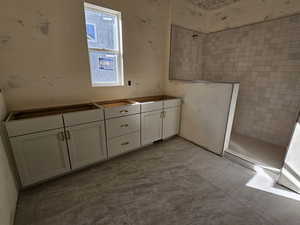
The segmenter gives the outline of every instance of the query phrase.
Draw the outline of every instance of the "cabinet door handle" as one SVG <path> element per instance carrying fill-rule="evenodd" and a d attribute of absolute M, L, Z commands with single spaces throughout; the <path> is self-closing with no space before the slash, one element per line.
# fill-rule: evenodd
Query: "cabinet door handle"
<path fill-rule="evenodd" d="M 65 140 L 65 136 L 64 132 L 59 132 L 58 135 L 58 137 L 60 141 L 64 141 Z"/>
<path fill-rule="evenodd" d="M 124 146 L 130 144 L 128 143 L 130 142 L 125 142 L 120 145 Z"/>
<path fill-rule="evenodd" d="M 66 131 L 67 139 L 68 140 L 72 139 L 71 138 L 71 135 L 69 130 Z"/>
<path fill-rule="evenodd" d="M 165 114 L 164 110 L 162 113 L 161 111 L 160 118 L 164 118 Z"/>
<path fill-rule="evenodd" d="M 128 110 L 121 110 L 120 113 L 128 113 Z"/>
<path fill-rule="evenodd" d="M 121 128 L 128 127 L 130 125 L 126 124 L 124 124 L 120 125 Z"/>

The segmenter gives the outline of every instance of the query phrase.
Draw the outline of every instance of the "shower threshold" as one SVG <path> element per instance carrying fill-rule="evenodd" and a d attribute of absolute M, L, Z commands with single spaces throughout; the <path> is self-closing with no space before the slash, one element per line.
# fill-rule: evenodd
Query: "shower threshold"
<path fill-rule="evenodd" d="M 231 139 L 229 147 L 225 153 L 225 157 L 229 158 L 232 160 L 236 161 L 244 166 L 250 167 L 251 169 L 255 166 L 258 166 L 276 173 L 279 173 L 281 169 L 283 164 L 286 151 L 286 148 L 268 143 L 260 140 L 233 132 L 231 136 Z"/>

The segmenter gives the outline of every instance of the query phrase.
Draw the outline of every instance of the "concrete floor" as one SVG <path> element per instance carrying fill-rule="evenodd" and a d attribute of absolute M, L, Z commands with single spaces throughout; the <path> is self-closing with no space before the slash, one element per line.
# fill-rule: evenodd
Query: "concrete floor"
<path fill-rule="evenodd" d="M 246 186 L 258 174 L 254 172 L 204 150 L 180 138 L 174 138 L 167 141 L 144 148 L 102 164 L 62 178 L 44 184 L 21 193 L 18 205 L 15 225 L 170 225 L 272 225 L 298 225 L 300 220 L 300 201 L 292 200 Z"/>
<path fill-rule="evenodd" d="M 257 139 L 236 133 L 232 133 L 229 147 L 228 152 L 247 160 L 251 162 L 262 166 L 276 169 L 280 170 L 282 168 L 286 152 L 286 148 L 268 143 Z"/>

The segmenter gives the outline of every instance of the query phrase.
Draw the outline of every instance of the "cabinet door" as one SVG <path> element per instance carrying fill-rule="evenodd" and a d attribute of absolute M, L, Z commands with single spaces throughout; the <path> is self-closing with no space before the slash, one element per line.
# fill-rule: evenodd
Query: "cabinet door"
<path fill-rule="evenodd" d="M 141 141 L 142 145 L 145 145 L 150 144 L 155 141 L 162 139 L 162 111 L 153 111 L 155 112 L 151 112 L 143 113 L 141 115 Z"/>
<path fill-rule="evenodd" d="M 29 185 L 70 171 L 70 165 L 68 155 L 68 151 L 64 136 L 64 129 L 58 129 L 50 131 L 16 137 L 10 139 L 12 146 L 21 181 L 23 186 L 27 186 Z"/>
<path fill-rule="evenodd" d="M 68 143 L 72 169 L 77 169 L 97 162 L 102 161 L 107 159 L 107 154 L 105 136 L 104 123 L 102 120 L 101 122 L 97 122 L 71 127 L 66 128 L 66 134 L 68 141 Z"/>
<path fill-rule="evenodd" d="M 177 107 L 173 108 L 169 108 L 164 110 L 163 129 L 163 139 L 165 139 L 167 138 L 175 135 L 178 134 L 179 130 L 180 118 L 180 107 Z"/>

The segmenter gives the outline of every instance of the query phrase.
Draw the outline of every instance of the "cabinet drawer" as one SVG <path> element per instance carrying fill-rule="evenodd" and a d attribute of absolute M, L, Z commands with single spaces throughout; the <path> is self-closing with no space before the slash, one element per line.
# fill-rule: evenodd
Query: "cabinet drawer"
<path fill-rule="evenodd" d="M 63 114 L 64 120 L 66 126 L 71 126 L 98 121 L 100 121 L 104 119 L 103 109 L 94 109 L 92 110 L 80 111 L 76 112 L 66 113 Z"/>
<path fill-rule="evenodd" d="M 130 105 L 115 107 L 109 108 L 105 108 L 105 117 L 106 119 L 118 117 L 125 116 L 129 115 L 136 114 L 140 113 L 140 105 L 138 104 L 134 104 L 136 105 Z"/>
<path fill-rule="evenodd" d="M 111 158 L 115 156 L 120 155 L 122 154 L 138 148 L 140 147 L 140 132 L 136 132 L 131 134 L 130 134 L 108 140 L 108 157 Z"/>
<path fill-rule="evenodd" d="M 136 115 L 127 116 L 123 117 L 106 120 L 107 136 L 107 138 L 117 137 L 122 135 L 138 131 L 140 130 L 140 114 L 136 114 Z"/>
<path fill-rule="evenodd" d="M 27 119 L 17 120 L 6 122 L 6 127 L 8 134 L 9 137 L 18 136 L 26 134 L 39 132 L 44 131 L 61 128 L 63 127 L 63 121 L 62 116 L 60 113 L 59 115 L 47 116 L 36 118 Z"/>
<path fill-rule="evenodd" d="M 141 111 L 144 112 L 157 111 L 162 109 L 163 107 L 163 101 L 156 101 L 154 102 L 146 102 L 141 104 Z"/>
<path fill-rule="evenodd" d="M 165 100 L 164 103 L 164 108 L 167 108 L 176 107 L 180 106 L 181 102 L 181 99 L 172 99 L 170 100 Z"/>

